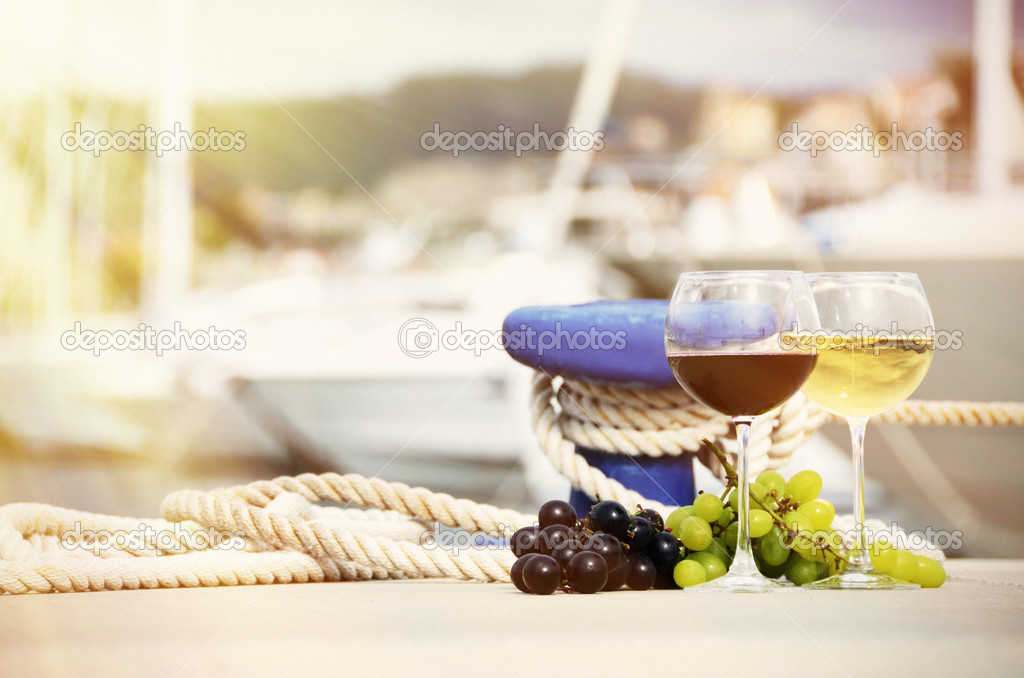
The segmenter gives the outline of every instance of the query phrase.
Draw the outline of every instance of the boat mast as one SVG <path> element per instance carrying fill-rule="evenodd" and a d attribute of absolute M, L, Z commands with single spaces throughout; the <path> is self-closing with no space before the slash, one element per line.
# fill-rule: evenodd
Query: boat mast
<path fill-rule="evenodd" d="M 602 129 L 613 99 L 641 2 L 637 0 L 608 0 L 594 35 L 569 117 L 569 127 L 577 132 L 595 133 Z M 544 249 L 548 254 L 557 255 L 564 247 L 569 235 L 569 229 L 582 184 L 592 161 L 593 150 L 564 150 L 558 154 L 555 168 L 545 199 L 545 218 L 547 224 Z"/>
<path fill-rule="evenodd" d="M 159 313 L 177 304 L 189 290 L 193 255 L 193 191 L 189 152 L 179 141 L 177 149 L 164 151 L 159 158 L 154 152 L 147 157 L 147 205 L 143 236 L 143 268 L 141 300 L 145 314 Z M 192 0 L 159 0 L 157 25 L 161 26 L 159 76 L 156 80 L 156 91 L 151 93 L 151 127 L 157 135 L 181 130 L 181 136 L 192 134 L 193 110 L 191 31 Z"/>
<path fill-rule="evenodd" d="M 975 76 L 975 167 L 977 186 L 980 192 L 989 194 L 1004 191 L 1010 187 L 1011 147 L 1007 142 L 1008 128 L 1014 122 L 1013 113 L 1020 113 L 1020 102 L 1015 92 L 1010 69 L 1012 61 L 1013 41 L 1013 12 L 1010 0 L 975 0 L 973 45 Z"/>

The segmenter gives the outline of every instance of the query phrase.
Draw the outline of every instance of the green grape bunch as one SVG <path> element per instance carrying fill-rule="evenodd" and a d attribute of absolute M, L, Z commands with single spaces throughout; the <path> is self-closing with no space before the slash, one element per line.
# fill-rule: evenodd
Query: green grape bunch
<path fill-rule="evenodd" d="M 833 524 L 836 514 L 834 505 L 819 496 L 823 485 L 821 476 L 813 470 L 802 470 L 787 478 L 772 469 L 760 473 L 749 486 L 750 510 L 749 530 L 754 560 L 760 572 L 770 578 L 784 578 L 799 586 L 844 572 L 852 553 Z M 674 566 L 673 577 L 678 587 L 696 586 L 726 573 L 736 552 L 738 536 L 738 498 L 735 475 L 724 454 L 716 446 L 708 444 L 726 467 L 728 482 L 722 497 L 701 491 L 692 504 L 675 509 L 665 518 L 665 529 L 680 539 L 682 559 Z M 886 541 L 875 541 L 867 546 L 874 568 L 879 572 L 929 589 L 942 586 L 946 575 L 941 563 L 927 556 L 896 548 Z"/>

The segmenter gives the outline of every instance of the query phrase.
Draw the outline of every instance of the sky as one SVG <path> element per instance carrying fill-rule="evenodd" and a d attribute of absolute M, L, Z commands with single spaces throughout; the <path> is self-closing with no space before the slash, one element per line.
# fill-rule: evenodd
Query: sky
<path fill-rule="evenodd" d="M 129 97 L 147 93 L 166 76 L 182 79 L 199 99 L 275 98 L 380 92 L 413 77 L 461 72 L 516 73 L 543 66 L 581 63 L 588 51 L 604 3 L 593 0 L 528 0 L 497 4 L 468 0 L 355 2 L 351 0 L 310 0 L 298 3 L 243 2 L 235 1 L 201 3 L 182 0 L 58 0 L 49 3 L 0 0 L 0 97 L 59 88 Z M 731 0 L 644 0 L 631 32 L 625 68 L 681 84 L 719 83 L 777 92 L 869 86 L 885 75 L 912 75 L 926 70 L 938 48 L 970 45 L 972 3 L 967 0 Z M 175 26 L 174 8 L 190 6 L 190 16 Z M 1024 20 L 1015 25 L 1016 43 L 1024 45 Z M 1014 0 L 1016 15 L 1024 15 L 1024 0 Z"/>

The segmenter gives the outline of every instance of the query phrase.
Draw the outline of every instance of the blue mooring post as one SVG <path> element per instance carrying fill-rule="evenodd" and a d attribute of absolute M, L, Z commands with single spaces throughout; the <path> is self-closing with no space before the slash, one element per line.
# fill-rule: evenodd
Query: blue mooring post
<path fill-rule="evenodd" d="M 503 330 L 509 340 L 505 347 L 511 358 L 545 374 L 594 383 L 633 388 L 680 388 L 668 365 L 665 352 L 665 327 L 669 304 L 667 300 L 635 299 L 626 301 L 600 301 L 572 306 L 535 306 L 516 309 L 505 318 Z M 628 456 L 624 454 L 604 452 L 577 446 L 577 450 L 593 467 L 647 498 L 668 505 L 689 505 L 694 500 L 693 454 L 670 457 Z M 569 499 L 581 517 L 587 513 L 596 499 L 574 488 Z M 725 315 L 716 307 L 713 320 Z M 626 507 L 632 514 L 637 507 Z"/>
<path fill-rule="evenodd" d="M 693 472 L 693 455 L 653 457 L 614 454 L 577 446 L 577 452 L 583 456 L 591 466 L 600 470 L 607 476 L 650 499 L 671 506 L 680 506 L 692 504 L 695 497 L 695 488 Z M 597 500 L 577 488 L 572 488 L 569 500 L 581 518 L 586 514 Z M 632 514 L 638 510 L 635 506 L 627 506 L 627 510 Z"/>

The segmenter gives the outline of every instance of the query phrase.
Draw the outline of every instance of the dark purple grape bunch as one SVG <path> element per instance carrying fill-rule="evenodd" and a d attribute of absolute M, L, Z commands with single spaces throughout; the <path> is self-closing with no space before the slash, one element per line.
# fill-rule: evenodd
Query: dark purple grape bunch
<path fill-rule="evenodd" d="M 565 592 L 588 593 L 617 590 L 625 586 L 634 590 L 645 590 L 672 582 L 672 569 L 680 557 L 680 545 L 677 539 L 665 531 L 663 518 L 653 509 L 642 509 L 632 517 L 621 503 L 601 500 L 581 520 L 571 505 L 561 499 L 544 503 L 539 512 L 537 525 L 522 528 L 512 535 L 510 546 L 517 559 L 510 571 L 512 582 L 521 592 L 549 595 L 560 588 Z"/>
<path fill-rule="evenodd" d="M 681 558 L 682 543 L 665 528 L 664 519 L 657 511 L 638 506 L 639 511 L 630 517 L 630 521 L 624 541 L 634 559 L 642 563 L 643 581 L 647 588 L 676 588 L 672 575 L 673 569 Z"/>

